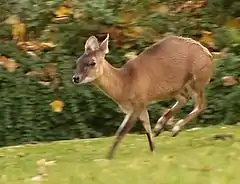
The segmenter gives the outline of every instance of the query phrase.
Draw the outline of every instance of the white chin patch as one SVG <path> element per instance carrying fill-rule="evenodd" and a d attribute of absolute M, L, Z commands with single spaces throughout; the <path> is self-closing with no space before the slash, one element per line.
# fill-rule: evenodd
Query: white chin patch
<path fill-rule="evenodd" d="M 80 83 L 81 84 L 83 84 L 91 82 L 96 78 L 89 77 L 85 77 Z"/>

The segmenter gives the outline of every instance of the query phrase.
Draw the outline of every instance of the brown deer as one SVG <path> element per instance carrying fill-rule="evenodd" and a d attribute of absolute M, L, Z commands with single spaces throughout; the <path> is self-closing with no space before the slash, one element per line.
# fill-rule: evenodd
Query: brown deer
<path fill-rule="evenodd" d="M 74 84 L 78 84 L 91 83 L 100 89 L 109 97 L 118 104 L 121 109 L 125 114 L 125 118 L 116 133 L 116 138 L 108 154 L 107 158 L 112 158 L 117 146 L 133 126 L 136 120 L 139 119 L 145 129 L 151 151 L 154 152 L 155 148 L 147 108 L 149 104 L 154 102 L 176 98 L 176 103 L 159 118 L 154 129 L 155 136 L 159 135 L 168 121 L 186 104 L 191 96 L 195 103 L 194 109 L 185 118 L 177 121 L 172 130 L 172 136 L 176 136 L 183 128 L 186 124 L 192 120 L 203 110 L 205 105 L 204 94 L 205 87 L 209 82 L 213 73 L 213 67 L 212 56 L 208 50 L 198 42 L 192 39 L 178 36 L 169 36 L 152 45 L 146 49 L 135 58 L 127 62 L 120 68 L 115 68 L 105 60 L 105 56 L 109 51 L 108 47 L 109 33 L 104 41 L 100 44 L 95 36 L 89 37 L 85 44 L 85 51 L 83 55 L 77 59 L 75 73 L 72 79 Z"/>

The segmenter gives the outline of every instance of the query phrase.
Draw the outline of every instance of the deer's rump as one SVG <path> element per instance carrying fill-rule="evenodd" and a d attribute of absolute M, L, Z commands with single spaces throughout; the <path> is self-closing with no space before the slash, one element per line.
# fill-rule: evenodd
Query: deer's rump
<path fill-rule="evenodd" d="M 199 88 L 204 87 L 205 84 L 208 83 L 212 75 L 212 61 L 210 53 L 201 45 L 197 42 L 192 39 L 172 36 L 155 44 L 148 48 L 144 51 L 134 60 L 128 62 L 124 67 L 125 69 L 133 79 L 130 83 L 130 92 L 136 94 L 134 95 L 140 99 L 147 100 L 159 100 L 168 98 L 180 92 L 189 81 L 190 81 Z"/>

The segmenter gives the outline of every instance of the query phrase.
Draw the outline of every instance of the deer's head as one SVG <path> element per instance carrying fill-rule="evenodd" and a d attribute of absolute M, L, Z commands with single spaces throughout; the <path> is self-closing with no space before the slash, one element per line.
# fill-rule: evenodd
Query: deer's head
<path fill-rule="evenodd" d="M 103 66 L 102 66 L 104 61 L 105 55 L 109 52 L 108 45 L 109 34 L 107 34 L 107 36 L 104 41 L 100 44 L 98 42 L 97 38 L 94 36 L 90 36 L 86 42 L 85 45 L 85 50 L 83 54 L 77 59 L 76 64 L 75 74 L 73 75 L 72 80 L 74 84 L 80 84 L 92 82 L 97 79 L 102 75 L 103 71 Z"/>

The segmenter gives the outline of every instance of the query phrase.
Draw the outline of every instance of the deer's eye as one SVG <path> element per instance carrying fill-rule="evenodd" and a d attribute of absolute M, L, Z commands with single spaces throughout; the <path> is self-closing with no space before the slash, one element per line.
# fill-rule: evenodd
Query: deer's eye
<path fill-rule="evenodd" d="M 95 62 L 91 62 L 86 65 L 90 66 L 95 66 L 97 64 Z"/>

